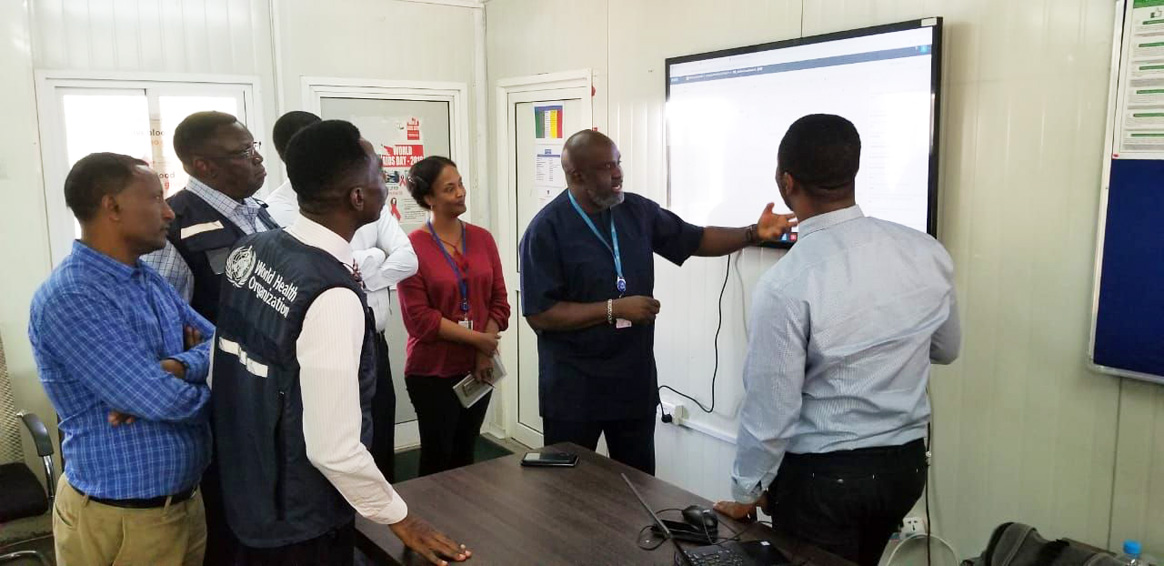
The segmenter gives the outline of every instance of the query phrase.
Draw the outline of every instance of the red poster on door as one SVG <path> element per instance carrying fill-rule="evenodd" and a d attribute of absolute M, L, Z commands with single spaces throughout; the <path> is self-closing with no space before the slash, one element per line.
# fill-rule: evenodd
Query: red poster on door
<path fill-rule="evenodd" d="M 392 168 L 407 169 L 424 158 L 424 148 L 423 144 L 398 144 L 394 146 L 382 145 L 384 152 L 381 156 L 384 168 L 388 169 Z"/>
<path fill-rule="evenodd" d="M 417 118 L 413 117 L 406 124 L 406 141 L 421 141 L 420 122 Z"/>

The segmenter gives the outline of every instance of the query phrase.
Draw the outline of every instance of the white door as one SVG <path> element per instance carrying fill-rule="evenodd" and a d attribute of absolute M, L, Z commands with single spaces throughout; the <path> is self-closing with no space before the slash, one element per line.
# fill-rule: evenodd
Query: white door
<path fill-rule="evenodd" d="M 456 160 L 463 175 L 471 179 L 468 164 L 460 161 L 468 155 L 461 155 L 459 149 L 464 146 L 463 95 L 464 85 L 434 84 L 432 88 L 411 84 L 406 88 L 370 81 L 304 78 L 307 107 L 325 119 L 343 119 L 359 127 L 363 137 L 371 142 L 384 163 L 383 172 L 389 193 L 388 208 L 406 233 L 424 227 L 429 214 L 411 198 L 400 182 L 410 166 L 425 157 L 436 155 Z M 397 449 L 412 447 L 420 444 L 415 410 L 407 394 L 404 372 L 407 338 L 394 289 L 392 289 L 391 311 L 385 331 L 396 397 L 395 430 L 394 441 Z"/>
<path fill-rule="evenodd" d="M 506 400 L 506 431 L 518 441 L 532 447 L 542 447 L 542 420 L 539 413 L 537 336 L 526 322 L 521 311 L 519 248 L 520 239 L 529 223 L 542 207 L 565 189 L 565 180 L 560 168 L 561 146 L 570 135 L 592 125 L 591 95 L 588 71 L 575 73 L 573 81 L 563 81 L 564 75 L 551 75 L 538 82 L 538 78 L 512 81 L 514 88 L 506 89 L 506 81 L 500 81 L 505 107 L 505 129 L 499 128 L 499 137 L 505 136 L 498 148 L 506 148 L 505 155 L 497 156 L 504 164 L 503 182 L 498 184 L 502 197 L 499 203 L 502 241 L 500 245 L 507 267 L 507 281 L 513 281 L 510 287 L 516 290 L 510 334 L 517 336 L 515 354 L 510 354 L 508 367 L 512 368 L 504 396 Z"/>

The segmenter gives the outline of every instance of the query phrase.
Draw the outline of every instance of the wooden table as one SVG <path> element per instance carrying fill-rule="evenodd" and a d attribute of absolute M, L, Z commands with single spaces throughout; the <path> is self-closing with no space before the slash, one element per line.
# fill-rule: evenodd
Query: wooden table
<path fill-rule="evenodd" d="M 576 453 L 581 459 L 575 468 L 524 468 L 519 465 L 521 453 L 401 483 L 395 488 L 409 504 L 409 512 L 426 520 L 474 552 L 466 566 L 578 564 L 607 565 L 645 564 L 671 566 L 674 562 L 674 548 L 669 541 L 652 552 L 640 549 L 636 543 L 642 528 L 653 523 L 619 475 L 625 473 L 653 509 L 681 508 L 694 504 L 711 508 L 712 502 L 632 468 L 573 444 L 558 444 L 541 450 Z M 720 515 L 720 536 L 731 536 L 727 528 L 744 532 L 743 540 L 769 540 L 797 565 L 847 566 L 851 563 L 763 526 L 738 523 Z M 407 550 L 388 528 L 357 517 L 358 547 L 378 564 L 417 565 L 426 564 L 421 557 Z M 682 520 L 678 513 L 670 512 L 661 517 Z"/>

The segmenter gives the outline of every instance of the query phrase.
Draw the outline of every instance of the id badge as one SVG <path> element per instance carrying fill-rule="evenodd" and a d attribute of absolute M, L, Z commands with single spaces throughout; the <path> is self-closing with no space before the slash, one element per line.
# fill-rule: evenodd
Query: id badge
<path fill-rule="evenodd" d="M 457 323 L 459 324 L 459 325 L 469 330 L 473 330 L 473 321 L 468 319 L 465 319 Z"/>

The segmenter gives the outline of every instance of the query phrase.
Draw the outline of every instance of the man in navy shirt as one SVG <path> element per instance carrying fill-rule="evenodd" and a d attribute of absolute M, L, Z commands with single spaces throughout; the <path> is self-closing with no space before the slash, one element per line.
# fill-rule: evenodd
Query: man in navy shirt
<path fill-rule="evenodd" d="M 654 416 L 658 398 L 656 366 L 653 354 L 654 321 L 661 304 L 652 297 L 654 282 L 653 253 L 657 253 L 679 266 L 690 256 L 723 256 L 766 240 L 775 240 L 796 224 L 791 215 L 775 215 L 769 203 L 756 224 L 742 228 L 696 227 L 647 198 L 623 192 L 620 154 L 614 142 L 601 133 L 585 129 L 568 138 L 561 158 L 569 187 L 533 218 L 521 242 L 521 285 L 524 317 L 538 334 L 540 411 L 543 418 L 545 443 L 572 442 L 593 449 L 603 433 L 612 458 L 649 473 L 654 474 Z"/>

